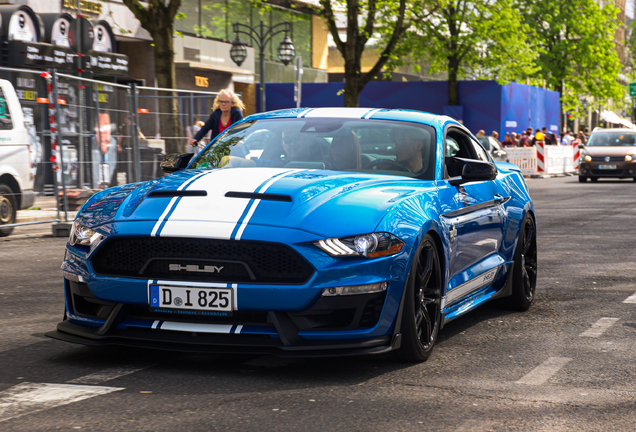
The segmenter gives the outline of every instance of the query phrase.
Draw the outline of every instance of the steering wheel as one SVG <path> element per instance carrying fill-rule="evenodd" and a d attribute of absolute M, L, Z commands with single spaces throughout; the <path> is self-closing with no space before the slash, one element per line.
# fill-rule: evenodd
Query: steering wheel
<path fill-rule="evenodd" d="M 361 168 L 366 169 L 378 169 L 383 170 L 404 171 L 410 171 L 406 167 L 399 162 L 389 159 L 380 158 L 372 161 L 366 164 Z"/>

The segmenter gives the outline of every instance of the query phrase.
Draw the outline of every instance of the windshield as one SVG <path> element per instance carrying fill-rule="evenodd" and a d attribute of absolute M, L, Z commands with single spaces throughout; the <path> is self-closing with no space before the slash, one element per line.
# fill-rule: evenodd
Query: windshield
<path fill-rule="evenodd" d="M 588 142 L 586 146 L 632 146 L 636 145 L 636 133 L 626 132 L 600 132 L 592 133 Z"/>
<path fill-rule="evenodd" d="M 227 167 L 276 167 L 332 170 L 358 172 L 372 172 L 434 180 L 435 160 L 435 132 L 431 126 L 401 122 L 324 118 L 307 119 L 267 119 L 244 122 L 235 126 L 219 137 L 215 143 L 200 152 L 189 168 L 208 169 Z"/>

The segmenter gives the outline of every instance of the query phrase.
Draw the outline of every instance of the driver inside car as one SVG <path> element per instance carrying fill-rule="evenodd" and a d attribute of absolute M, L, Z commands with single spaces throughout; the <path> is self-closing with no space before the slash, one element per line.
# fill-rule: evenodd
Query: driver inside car
<path fill-rule="evenodd" d="M 392 139 L 395 144 L 396 161 L 400 163 L 412 173 L 419 175 L 423 174 L 425 170 L 423 162 L 423 151 L 426 139 L 423 132 L 416 128 L 401 128 L 392 130 Z"/>

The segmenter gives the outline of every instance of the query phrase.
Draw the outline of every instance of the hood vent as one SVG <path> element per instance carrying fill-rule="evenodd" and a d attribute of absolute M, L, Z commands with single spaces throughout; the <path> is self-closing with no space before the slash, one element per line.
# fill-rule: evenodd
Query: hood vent
<path fill-rule="evenodd" d="M 239 192 L 233 191 L 225 193 L 225 197 L 234 198 L 251 199 L 266 200 L 284 202 L 292 202 L 292 197 L 288 195 L 277 194 L 257 193 Z"/>
<path fill-rule="evenodd" d="M 156 197 L 198 197 L 207 196 L 207 191 L 203 190 L 163 190 L 159 191 L 153 191 L 147 196 L 151 198 Z"/>

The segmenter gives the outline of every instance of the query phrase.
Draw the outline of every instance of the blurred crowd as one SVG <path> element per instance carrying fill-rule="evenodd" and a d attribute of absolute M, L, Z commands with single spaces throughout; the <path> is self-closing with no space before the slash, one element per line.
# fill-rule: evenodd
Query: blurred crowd
<path fill-rule="evenodd" d="M 501 142 L 503 147 L 530 147 L 535 146 L 538 141 L 542 141 L 547 145 L 572 145 L 576 139 L 579 143 L 586 144 L 589 137 L 589 129 L 587 127 L 575 134 L 570 130 L 567 130 L 560 138 L 556 133 L 548 131 L 548 129 L 545 125 L 544 127 L 534 129 L 530 126 L 524 132 L 513 132 L 505 134 L 503 141 L 499 140 L 499 133 L 493 130 L 491 136 L 496 139 Z M 485 130 L 479 130 L 476 135 L 477 137 L 481 136 L 485 136 Z"/>

